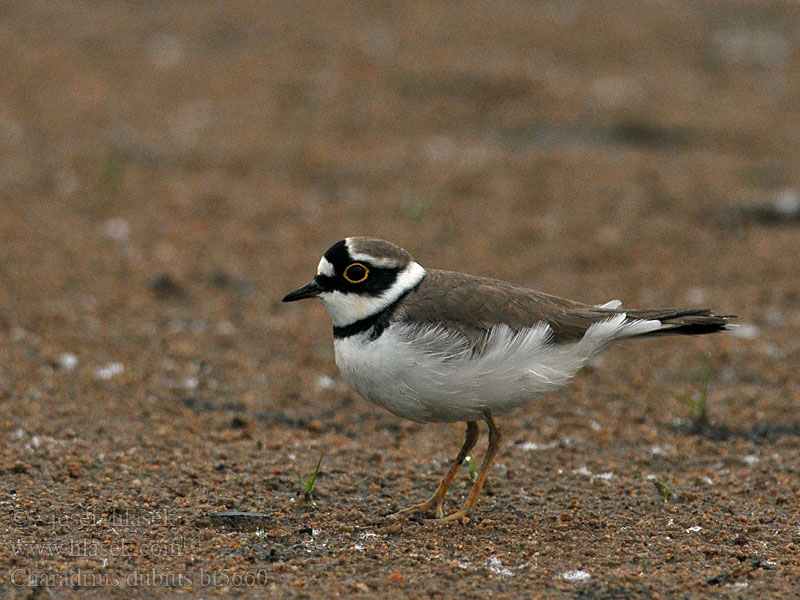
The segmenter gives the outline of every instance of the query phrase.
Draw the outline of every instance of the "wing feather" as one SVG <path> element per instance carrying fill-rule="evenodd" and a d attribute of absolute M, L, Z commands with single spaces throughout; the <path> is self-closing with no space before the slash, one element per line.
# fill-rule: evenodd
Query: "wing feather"
<path fill-rule="evenodd" d="M 684 310 L 672 308 L 637 310 L 623 310 L 618 300 L 594 306 L 550 295 L 502 281 L 446 271 L 428 270 L 426 276 L 417 289 L 405 298 L 398 309 L 396 318 L 409 322 L 435 325 L 456 332 L 468 341 L 473 353 L 482 352 L 495 325 L 505 325 L 515 332 L 545 323 L 550 326 L 554 343 L 578 342 L 591 327 L 616 315 L 626 315 L 629 320 L 660 321 L 661 327 L 629 328 L 627 337 L 639 335 L 712 333 L 726 328 L 730 317 L 716 315 L 708 309 L 694 309 Z"/>

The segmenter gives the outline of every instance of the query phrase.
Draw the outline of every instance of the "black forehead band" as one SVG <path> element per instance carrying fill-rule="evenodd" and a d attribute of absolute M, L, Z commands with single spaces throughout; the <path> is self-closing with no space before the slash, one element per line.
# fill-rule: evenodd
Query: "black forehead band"
<path fill-rule="evenodd" d="M 324 256 L 334 267 L 338 271 L 342 270 L 345 267 L 353 260 L 349 253 L 345 241 L 343 240 L 333 245 L 325 252 Z"/>

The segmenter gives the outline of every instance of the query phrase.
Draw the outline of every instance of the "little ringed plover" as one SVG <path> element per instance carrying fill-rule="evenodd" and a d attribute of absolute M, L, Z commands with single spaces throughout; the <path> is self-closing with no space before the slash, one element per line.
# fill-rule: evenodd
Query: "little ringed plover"
<path fill-rule="evenodd" d="M 430 499 L 395 513 L 391 517 L 432 510 L 439 521 L 463 520 L 473 509 L 498 448 L 500 434 L 493 416 L 511 411 L 567 384 L 588 361 L 612 343 L 627 338 L 676 334 L 691 335 L 714 333 L 728 328 L 730 316 L 715 315 L 710 309 L 622 309 L 618 299 L 595 306 L 556 297 L 502 281 L 453 272 L 422 268 L 407 251 L 387 241 L 364 237 L 350 237 L 331 246 L 320 260 L 314 280 L 282 298 L 285 303 L 315 296 L 322 302 L 333 322 L 335 359 L 344 380 L 362 397 L 402 417 L 419 422 L 467 422 L 466 438 L 453 464 Z M 463 508 L 443 518 L 443 499 L 461 464 L 478 441 L 478 420 L 487 422 L 489 435 L 488 450 Z"/>

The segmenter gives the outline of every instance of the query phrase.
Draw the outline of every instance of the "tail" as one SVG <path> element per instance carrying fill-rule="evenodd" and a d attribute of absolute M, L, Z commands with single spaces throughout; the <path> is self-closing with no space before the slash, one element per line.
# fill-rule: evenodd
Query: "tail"
<path fill-rule="evenodd" d="M 693 309 L 689 310 L 669 309 L 637 309 L 625 311 L 609 304 L 609 308 L 602 308 L 611 313 L 607 318 L 594 322 L 586 331 L 578 344 L 582 351 L 585 359 L 590 359 L 611 343 L 619 340 L 670 334 L 699 335 L 721 331 L 730 328 L 729 320 L 734 316 L 714 314 L 710 309 Z"/>
<path fill-rule="evenodd" d="M 655 330 L 640 334 L 644 336 L 671 335 L 701 335 L 719 332 L 729 329 L 734 326 L 729 322 L 736 315 L 716 315 L 711 309 L 695 309 L 683 310 L 669 308 L 665 309 L 639 309 L 626 311 L 628 319 L 660 321 L 661 326 Z"/>

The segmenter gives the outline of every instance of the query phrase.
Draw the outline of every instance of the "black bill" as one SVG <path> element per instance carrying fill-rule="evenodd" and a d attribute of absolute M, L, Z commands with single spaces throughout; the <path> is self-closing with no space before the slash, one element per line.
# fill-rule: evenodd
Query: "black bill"
<path fill-rule="evenodd" d="M 285 302 L 290 302 L 313 297 L 319 295 L 323 290 L 316 281 L 311 281 L 311 282 L 294 291 L 291 292 L 284 297 L 282 301 Z"/>

